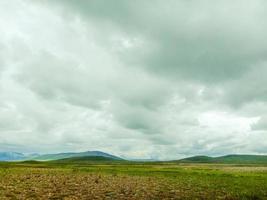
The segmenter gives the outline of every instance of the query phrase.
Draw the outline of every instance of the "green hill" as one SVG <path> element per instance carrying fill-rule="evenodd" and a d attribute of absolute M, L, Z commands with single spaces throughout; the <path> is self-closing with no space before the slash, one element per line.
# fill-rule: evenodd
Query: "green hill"
<path fill-rule="evenodd" d="M 201 162 L 199 163 L 206 162 L 212 162 L 213 158 L 212 157 L 204 156 L 192 156 L 194 157 L 185 158 L 178 161 L 183 162 Z"/>
<path fill-rule="evenodd" d="M 80 157 L 73 157 L 67 158 L 56 160 L 51 161 L 51 162 L 62 163 L 76 163 L 74 164 L 93 162 L 107 162 L 120 161 L 122 160 L 119 160 L 112 158 L 101 156 L 84 156 Z"/>
<path fill-rule="evenodd" d="M 265 155 L 228 155 L 224 156 L 217 157 L 201 156 L 197 156 L 186 158 L 179 160 L 178 161 L 178 162 L 187 163 L 216 163 L 235 164 L 267 164 L 267 156 Z"/>

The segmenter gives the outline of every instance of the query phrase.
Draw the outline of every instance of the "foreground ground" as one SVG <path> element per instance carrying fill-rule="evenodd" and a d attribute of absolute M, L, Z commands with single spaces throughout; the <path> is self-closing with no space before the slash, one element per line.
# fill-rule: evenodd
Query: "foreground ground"
<path fill-rule="evenodd" d="M 81 164 L 77 165 L 69 164 L 23 163 L 0 163 L 0 199 L 74 199 L 124 199 L 139 200 L 146 199 L 150 200 L 173 199 L 254 199 L 267 199 L 267 166 L 219 165 L 185 164 L 187 165 L 165 164 L 108 164 Z"/>

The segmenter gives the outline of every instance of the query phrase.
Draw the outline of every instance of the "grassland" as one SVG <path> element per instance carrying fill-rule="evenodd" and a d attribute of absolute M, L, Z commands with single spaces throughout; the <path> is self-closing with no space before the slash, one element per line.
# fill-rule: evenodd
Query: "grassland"
<path fill-rule="evenodd" d="M 21 163 L 0 163 L 0 199 L 67 199 L 124 199 L 139 200 L 146 199 L 150 200 L 173 199 L 225 199 L 229 200 L 238 199 L 267 199 L 267 165 L 234 165 L 212 164 L 199 164 L 151 163 L 109 162 L 66 163 L 48 162 L 23 162 Z"/>

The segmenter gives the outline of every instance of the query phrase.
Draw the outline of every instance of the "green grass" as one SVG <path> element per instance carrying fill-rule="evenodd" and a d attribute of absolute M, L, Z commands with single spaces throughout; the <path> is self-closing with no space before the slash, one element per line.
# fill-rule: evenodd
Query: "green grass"
<path fill-rule="evenodd" d="M 31 199 L 26 197 L 33 196 L 32 200 L 38 197 L 49 199 L 48 194 L 52 197 L 62 197 L 72 199 L 79 197 L 78 199 L 88 198 L 99 199 L 109 199 L 109 195 L 113 195 L 113 199 L 124 199 L 120 196 L 124 194 L 125 199 L 144 199 L 245 199 L 267 199 L 267 165 L 241 165 L 219 164 L 185 164 L 163 163 L 106 162 L 98 161 L 83 163 L 66 162 L 62 163 L 52 162 L 35 162 L 28 161 L 19 163 L 0 163 L 0 199 Z M 56 185 L 51 185 L 52 181 Z"/>

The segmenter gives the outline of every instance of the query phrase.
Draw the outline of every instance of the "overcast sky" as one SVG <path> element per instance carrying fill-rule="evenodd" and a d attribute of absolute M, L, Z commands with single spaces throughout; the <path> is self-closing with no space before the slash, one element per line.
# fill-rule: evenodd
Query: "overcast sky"
<path fill-rule="evenodd" d="M 236 153 L 267 154 L 267 1 L 260 0 L 112 0 L 0 0 L 0 151 L 11 151 L 49 153 L 71 151 L 101 150 L 128 158 L 174 159 L 194 155 L 219 155 Z"/>

